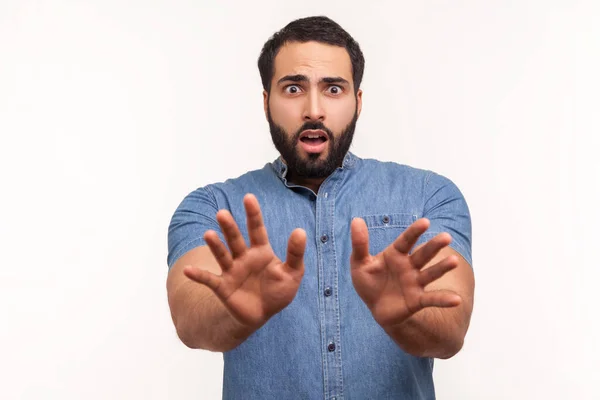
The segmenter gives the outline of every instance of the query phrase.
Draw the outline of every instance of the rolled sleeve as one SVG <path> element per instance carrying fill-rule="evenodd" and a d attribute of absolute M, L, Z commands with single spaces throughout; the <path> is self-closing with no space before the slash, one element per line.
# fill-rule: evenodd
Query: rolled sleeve
<path fill-rule="evenodd" d="M 168 230 L 168 249 L 167 262 L 169 270 L 180 257 L 195 247 L 206 245 L 206 242 L 203 237 L 207 230 L 215 230 L 223 242 L 224 238 L 216 218 L 218 207 L 214 197 L 208 187 L 197 189 L 186 196 L 179 205 L 175 211 L 171 219 Z"/>
<path fill-rule="evenodd" d="M 445 232 L 449 233 L 452 237 L 452 241 L 449 246 L 456 251 L 472 266 L 472 228 L 470 212 L 466 201 L 462 193 L 456 185 L 449 179 L 434 172 L 430 172 L 426 179 L 424 190 L 424 198 L 423 217 L 430 220 L 430 228 L 419 239 L 416 245 L 424 243 L 440 233 Z"/>

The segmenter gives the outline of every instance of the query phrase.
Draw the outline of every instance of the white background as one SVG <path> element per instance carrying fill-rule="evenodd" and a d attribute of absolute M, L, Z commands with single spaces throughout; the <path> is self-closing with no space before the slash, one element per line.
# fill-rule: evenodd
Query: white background
<path fill-rule="evenodd" d="M 355 3 L 318 1 L 287 2 L 273 1 L 228 2 L 188 1 L 0 1 L 0 398 L 12 399 L 220 399 L 222 355 L 188 349 L 178 341 L 170 319 L 165 290 L 167 225 L 174 209 L 190 190 L 261 167 L 276 157 L 262 109 L 261 87 L 256 61 L 261 47 L 271 34 L 295 18 L 325 13 L 353 34 L 365 53 L 364 105 L 352 150 L 359 156 L 390 160 L 436 171 L 450 177 L 462 190 L 472 211 L 477 289 L 473 320 L 463 351 L 453 359 L 436 362 L 435 375 L 438 399 L 600 399 L 597 379 L 599 350 L 597 242 L 600 208 L 599 178 L 600 6 L 592 1 L 400 1 Z"/>

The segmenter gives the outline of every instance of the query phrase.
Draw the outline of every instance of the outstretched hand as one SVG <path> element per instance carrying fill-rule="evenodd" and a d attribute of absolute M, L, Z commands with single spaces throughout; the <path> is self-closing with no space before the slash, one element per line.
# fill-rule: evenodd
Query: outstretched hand
<path fill-rule="evenodd" d="M 297 229 L 292 232 L 288 241 L 287 258 L 284 263 L 276 256 L 270 244 L 258 202 L 254 195 L 248 194 L 244 198 L 250 247 L 248 247 L 232 215 L 227 210 L 220 210 L 216 217 L 230 250 L 221 241 L 215 231 L 210 230 L 205 233 L 204 237 L 211 251 L 222 270 L 222 275 L 217 275 L 197 267 L 185 266 L 184 273 L 187 277 L 210 288 L 226 307 L 235 319 L 247 327 L 257 328 L 264 324 L 268 319 L 291 303 L 297 292 L 304 273 L 304 254 L 306 242 L 306 233 L 301 229 Z"/>
<path fill-rule="evenodd" d="M 352 251 L 351 262 L 351 274 L 353 283 L 358 294 L 371 311 L 375 320 L 384 327 L 401 323 L 419 311 L 427 307 L 456 307 L 463 301 L 458 294 L 448 290 L 426 291 L 424 288 L 458 266 L 458 257 L 452 255 L 429 267 L 424 268 L 440 251 L 451 243 L 452 237 L 447 233 L 441 233 L 433 238 L 412 254 L 411 250 L 421 236 L 429 227 L 430 221 L 424 218 L 418 220 L 405 230 L 396 240 L 380 253 L 376 255 L 369 254 L 369 244 L 368 229 L 364 220 L 357 218 L 351 222 Z"/>

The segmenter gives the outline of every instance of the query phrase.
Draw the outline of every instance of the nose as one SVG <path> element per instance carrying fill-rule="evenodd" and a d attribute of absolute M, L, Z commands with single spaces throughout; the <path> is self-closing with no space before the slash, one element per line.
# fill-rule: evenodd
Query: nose
<path fill-rule="evenodd" d="M 303 118 L 306 122 L 311 120 L 316 121 L 318 120 L 322 122 L 325 118 L 325 116 L 320 97 L 318 91 L 313 91 L 306 97 L 305 110 L 304 108 Z"/>

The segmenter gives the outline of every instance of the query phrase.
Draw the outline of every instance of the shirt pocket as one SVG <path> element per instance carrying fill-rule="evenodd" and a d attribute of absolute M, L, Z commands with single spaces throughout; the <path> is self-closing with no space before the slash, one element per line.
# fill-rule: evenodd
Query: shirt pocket
<path fill-rule="evenodd" d="M 417 220 L 417 216 L 409 213 L 387 213 L 385 214 L 379 214 L 360 216 L 365 222 L 367 226 L 369 235 L 369 248 L 370 254 L 375 255 L 381 252 L 387 247 L 414 222 Z"/>

